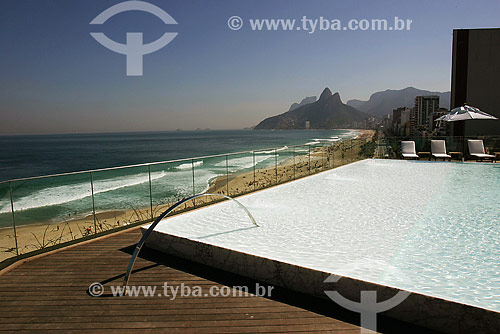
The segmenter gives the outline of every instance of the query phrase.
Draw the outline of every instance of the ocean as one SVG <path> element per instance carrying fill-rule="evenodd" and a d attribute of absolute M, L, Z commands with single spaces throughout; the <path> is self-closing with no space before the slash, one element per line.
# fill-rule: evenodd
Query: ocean
<path fill-rule="evenodd" d="M 14 136 L 0 136 L 0 181 L 29 177 L 155 162 L 254 150 L 261 150 L 255 154 L 256 167 L 264 167 L 275 163 L 275 151 L 265 149 L 276 148 L 278 162 L 291 157 L 292 151 L 288 146 L 303 145 L 319 140 L 324 142 L 354 138 L 359 132 L 355 130 L 292 130 L 288 131 L 244 130 L 208 131 L 189 131 L 133 133 L 86 134 Z M 196 192 L 205 192 L 212 180 L 226 172 L 226 158 L 222 156 L 155 165 L 150 167 L 144 166 L 92 173 L 96 211 L 125 210 L 149 206 L 150 195 L 149 180 L 151 176 L 153 204 L 165 203 L 192 194 L 194 185 Z M 72 219 L 90 214 L 92 210 L 92 200 L 89 173 L 11 182 L 17 224 L 22 225 L 37 222 L 57 221 L 64 217 Z M 12 225 L 9 183 L 0 183 L 0 227 Z M 227 168 L 230 173 L 252 169 L 254 160 L 252 154 L 241 154 L 228 157 Z M 307 145 L 296 149 L 297 154 L 307 151 Z M 195 181 L 193 186 L 193 164 L 195 168 Z"/>

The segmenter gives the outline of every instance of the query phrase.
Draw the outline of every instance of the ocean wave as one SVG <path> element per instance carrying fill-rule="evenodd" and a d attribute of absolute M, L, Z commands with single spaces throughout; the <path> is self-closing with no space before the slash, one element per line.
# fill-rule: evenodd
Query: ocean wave
<path fill-rule="evenodd" d="M 276 152 L 282 151 L 285 150 L 289 149 L 288 148 L 288 146 L 284 146 L 280 148 L 275 150 L 274 149 L 272 150 L 260 151 L 254 153 L 258 154 L 274 154 L 276 150 Z"/>
<path fill-rule="evenodd" d="M 190 169 L 193 167 L 191 166 L 197 167 L 201 166 L 203 163 L 203 161 L 195 161 L 194 163 L 190 163 L 192 162 L 182 164 L 176 167 L 176 169 L 183 170 Z"/>
<path fill-rule="evenodd" d="M 15 211 L 19 211 L 63 204 L 73 201 L 80 200 L 91 196 L 90 182 L 59 186 L 42 189 L 33 193 L 15 200 L 14 205 Z M 147 173 L 135 174 L 137 175 L 123 176 L 110 179 L 94 181 L 94 195 L 119 189 L 149 182 L 149 177 Z M 164 171 L 151 173 L 151 180 L 155 180 L 163 177 L 168 174 Z M 7 213 L 11 211 L 10 205 L 4 205 L 0 209 L 0 213 Z"/>
<path fill-rule="evenodd" d="M 303 145 L 314 145 L 319 144 L 321 143 L 317 141 L 313 141 L 311 142 L 306 143 Z"/>
<path fill-rule="evenodd" d="M 345 130 L 347 131 L 339 135 L 339 137 L 342 138 L 346 138 L 350 139 L 356 137 L 358 134 L 359 136 L 360 131 L 356 130 Z"/>
<path fill-rule="evenodd" d="M 229 159 L 228 162 L 228 167 L 234 167 L 230 170 L 233 171 L 241 169 L 245 169 L 253 167 L 253 156 L 248 156 L 244 157 Z M 273 155 L 256 155 L 255 158 L 255 164 L 257 164 L 262 162 L 270 158 L 274 157 L 274 153 Z M 223 161 L 213 165 L 219 167 L 225 167 L 227 162 Z M 236 167 L 236 169 L 233 168 Z"/>
<path fill-rule="evenodd" d="M 314 141 L 319 142 L 323 141 L 328 142 L 334 142 L 340 140 L 337 136 L 337 139 L 331 138 L 323 138 L 313 139 Z"/>

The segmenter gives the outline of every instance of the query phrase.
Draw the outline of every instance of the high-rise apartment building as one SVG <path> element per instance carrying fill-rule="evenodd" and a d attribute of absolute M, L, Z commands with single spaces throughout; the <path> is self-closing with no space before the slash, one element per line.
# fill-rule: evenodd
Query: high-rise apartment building
<path fill-rule="evenodd" d="M 428 132 L 431 132 L 433 128 L 432 123 L 432 116 L 439 111 L 439 96 L 435 95 L 430 95 L 428 96 L 417 96 L 415 99 L 415 105 L 412 111 L 410 119 L 410 126 L 412 135 L 424 135 Z"/>

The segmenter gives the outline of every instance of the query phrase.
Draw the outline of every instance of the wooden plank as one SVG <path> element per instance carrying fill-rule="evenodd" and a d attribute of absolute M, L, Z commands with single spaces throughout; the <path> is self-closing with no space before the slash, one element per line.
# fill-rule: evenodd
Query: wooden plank
<path fill-rule="evenodd" d="M 70 333 L 92 333 L 98 332 L 121 333 L 149 333 L 161 331 L 172 333 L 198 332 L 211 333 L 284 333 L 301 332 L 358 333 L 360 329 L 356 325 L 271 299 L 261 297 L 223 296 L 214 297 L 204 296 L 212 286 L 233 288 L 214 270 L 200 269 L 200 265 L 166 256 L 159 261 L 143 258 L 138 259 L 131 282 L 135 286 L 154 286 L 163 293 L 163 281 L 173 286 L 201 286 L 202 296 L 177 297 L 174 301 L 165 296 L 139 297 L 90 297 L 86 291 L 91 282 L 105 282 L 106 294 L 110 292 L 110 285 L 121 285 L 124 271 L 131 256 L 130 251 L 141 236 L 139 229 L 128 232 L 55 252 L 24 263 L 0 276 L 0 332 L 35 333 L 57 332 Z"/>

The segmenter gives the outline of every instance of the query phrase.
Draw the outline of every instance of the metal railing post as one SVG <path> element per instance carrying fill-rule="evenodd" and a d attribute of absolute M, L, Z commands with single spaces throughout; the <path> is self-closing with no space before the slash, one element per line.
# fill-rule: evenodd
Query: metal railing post
<path fill-rule="evenodd" d="M 324 159 L 324 147 L 326 146 L 322 145 L 321 153 L 322 161 L 322 170 L 326 169 L 325 168 Z"/>
<path fill-rule="evenodd" d="M 18 244 L 16 226 L 15 219 L 14 206 L 13 195 L 11 183 L 9 180 L 9 187 L 11 206 L 12 215 L 13 227 L 14 237 L 15 241 L 16 251 L 16 256 L 19 256 L 19 251 Z"/>
<path fill-rule="evenodd" d="M 225 157 L 226 173 L 226 193 L 227 191 L 226 195 L 229 196 L 230 196 L 229 193 L 229 181 L 228 176 L 229 178 L 228 169 L 228 157 L 226 153 Z"/>
<path fill-rule="evenodd" d="M 150 204 L 151 218 L 152 219 L 154 219 L 153 208 L 152 190 L 151 172 L 151 167 L 152 166 L 148 165 L 148 169 L 149 185 Z"/>
<path fill-rule="evenodd" d="M 93 180 L 93 176 L 92 172 L 89 172 L 90 176 L 91 187 L 92 203 L 93 216 L 95 236 L 97 233 L 97 222 L 95 206 L 94 189 Z"/>
<path fill-rule="evenodd" d="M 351 151 L 352 143 L 350 138 L 348 141 L 348 149 L 349 151 L 347 157 L 348 155 L 348 162 L 351 162 L 352 160 L 352 149 Z"/>
<path fill-rule="evenodd" d="M 309 149 L 308 150 L 308 172 L 310 176 L 311 173 L 311 145 L 308 145 Z"/>
<path fill-rule="evenodd" d="M 327 149 L 327 153 L 326 151 L 327 157 L 327 168 L 330 169 L 332 168 L 332 160 L 333 156 L 334 155 L 330 156 L 330 151 L 333 151 L 333 144 L 330 143 Z"/>
<path fill-rule="evenodd" d="M 196 195 L 195 182 L 195 176 L 194 163 L 194 159 L 191 159 L 192 171 L 192 184 L 193 196 Z M 195 198 L 193 198 L 193 208 L 196 208 Z"/>
<path fill-rule="evenodd" d="M 296 177 L 296 167 L 295 154 L 296 154 L 295 150 L 295 146 L 293 146 L 293 178 L 295 181 Z"/>
<path fill-rule="evenodd" d="M 253 186 L 255 192 L 256 189 L 256 172 L 255 155 L 255 151 L 252 151 L 253 157 Z"/>
<path fill-rule="evenodd" d="M 352 162 L 354 159 L 352 152 L 352 139 L 349 139 L 349 162 Z"/>
<path fill-rule="evenodd" d="M 342 140 L 341 156 L 341 164 L 344 164 L 345 162 L 345 150 L 346 152 L 345 146 L 345 142 L 343 141 Z"/>
<path fill-rule="evenodd" d="M 353 141 L 351 138 L 349 141 L 349 161 L 352 162 L 353 162 Z"/>
<path fill-rule="evenodd" d="M 274 149 L 275 153 L 275 183 L 277 186 L 278 182 L 278 176 L 277 161 L 277 149 Z"/>

